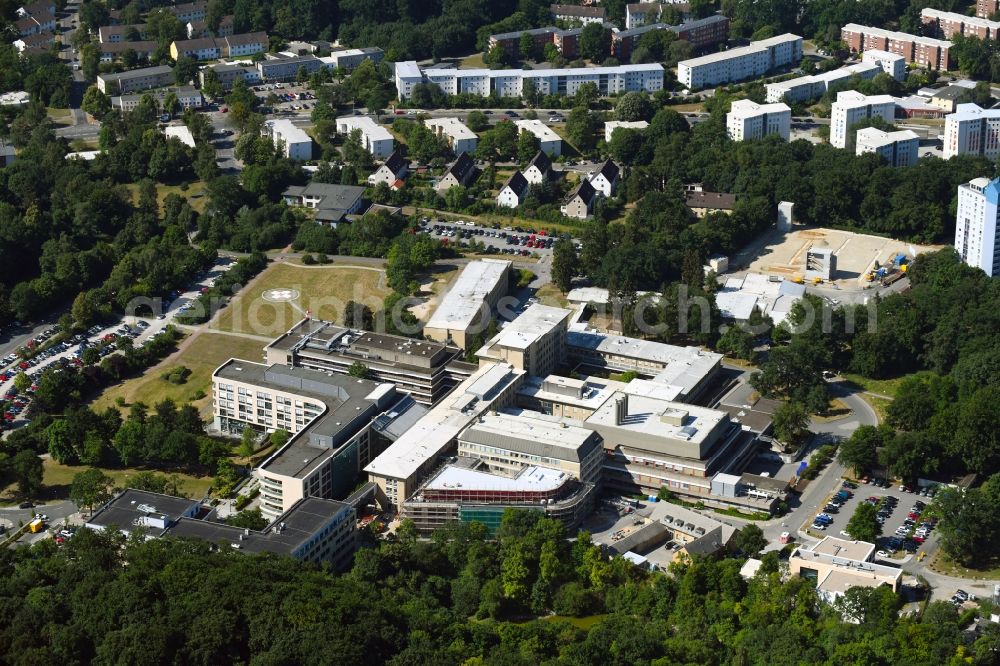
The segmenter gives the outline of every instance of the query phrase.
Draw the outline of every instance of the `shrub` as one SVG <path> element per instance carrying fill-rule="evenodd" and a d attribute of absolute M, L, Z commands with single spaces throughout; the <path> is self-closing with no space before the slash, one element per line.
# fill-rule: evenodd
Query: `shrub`
<path fill-rule="evenodd" d="M 312 254 L 306 254 L 302 256 L 302 263 L 305 265 L 314 265 L 317 263 L 315 259 Z"/>

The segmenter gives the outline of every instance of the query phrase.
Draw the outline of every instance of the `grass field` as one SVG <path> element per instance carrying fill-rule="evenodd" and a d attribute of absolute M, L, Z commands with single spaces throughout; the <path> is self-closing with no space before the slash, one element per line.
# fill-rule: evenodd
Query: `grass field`
<path fill-rule="evenodd" d="M 482 53 L 476 53 L 463 59 L 460 66 L 462 68 L 476 68 L 481 69 L 486 67 L 484 62 Z"/>
<path fill-rule="evenodd" d="M 207 202 L 204 192 L 205 188 L 203 181 L 194 181 L 189 184 L 187 190 L 182 190 L 180 185 L 171 185 L 157 184 L 157 200 L 162 212 L 163 203 L 167 195 L 173 193 L 181 196 L 187 199 L 190 205 L 197 213 L 203 213 Z M 132 196 L 133 202 L 137 201 L 138 197 L 138 184 L 127 184 L 128 188 Z"/>
<path fill-rule="evenodd" d="M 93 402 L 92 408 L 101 409 L 115 405 L 115 400 L 120 397 L 124 398 L 127 405 L 138 401 L 150 406 L 170 397 L 179 404 L 191 402 L 198 407 L 203 416 L 210 412 L 211 394 L 211 373 L 228 358 L 240 358 L 252 361 L 261 361 L 264 341 L 212 332 L 203 332 L 196 335 L 177 353 L 143 375 L 112 387 L 107 390 Z M 192 371 L 185 384 L 173 384 L 160 377 L 167 371 L 180 366 L 186 367 Z M 195 400 L 194 396 L 199 391 L 205 392 L 205 397 Z"/>
<path fill-rule="evenodd" d="M 995 562 L 987 568 L 976 569 L 974 568 L 967 568 L 951 560 L 949 557 L 939 550 L 933 557 L 929 566 L 932 571 L 946 575 L 970 579 L 992 580 L 1000 578 L 1000 562 Z"/>
<path fill-rule="evenodd" d="M 564 308 L 568 307 L 568 303 L 564 294 L 552 283 L 547 283 L 536 292 L 535 296 L 542 304 L 557 307 Z"/>
<path fill-rule="evenodd" d="M 391 291 L 386 283 L 384 271 L 376 268 L 334 264 L 326 266 L 304 266 L 286 263 L 271 264 L 252 284 L 237 295 L 212 325 L 212 329 L 273 337 L 283 332 L 302 319 L 307 311 L 311 311 L 314 318 L 330 321 L 339 321 L 345 304 L 351 300 L 365 304 L 374 311 L 379 310 L 384 299 Z M 263 293 L 275 289 L 297 291 L 297 297 L 291 302 L 273 302 L 264 299 Z"/>
<path fill-rule="evenodd" d="M 45 459 L 43 463 L 43 482 L 48 492 L 53 493 L 52 498 L 66 497 L 74 475 L 85 470 L 87 466 L 68 466 L 60 464 L 50 459 Z M 175 474 L 181 482 L 181 491 L 187 496 L 195 498 L 203 497 L 212 484 L 213 477 L 209 476 L 200 477 L 179 473 L 162 472 L 158 470 L 151 470 L 156 472 L 170 476 Z M 103 469 L 104 473 L 115 479 L 116 486 L 126 487 L 128 479 L 141 469 Z"/>
<path fill-rule="evenodd" d="M 70 109 L 55 108 L 49 107 L 47 110 L 47 115 L 55 124 L 62 125 L 68 125 L 72 124 L 72 118 Z"/>
<path fill-rule="evenodd" d="M 905 375 L 901 377 L 883 380 L 873 379 L 869 379 L 857 374 L 844 374 L 843 377 L 865 391 L 879 394 L 894 398 L 902 382 L 906 379 L 912 376 L 920 376 L 919 372 L 912 375 Z"/>

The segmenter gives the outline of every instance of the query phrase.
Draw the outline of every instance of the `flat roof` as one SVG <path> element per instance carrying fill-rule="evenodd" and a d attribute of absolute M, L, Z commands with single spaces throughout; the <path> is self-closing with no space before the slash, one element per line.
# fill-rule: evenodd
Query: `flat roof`
<path fill-rule="evenodd" d="M 582 377 L 578 380 L 555 375 L 545 377 L 527 376 L 518 391 L 519 395 L 534 398 L 544 402 L 551 402 L 595 410 L 613 393 L 624 388 L 626 384 L 618 381 L 596 377 Z"/>
<path fill-rule="evenodd" d="M 493 413 L 484 413 L 459 436 L 459 440 L 484 444 L 512 438 L 530 441 L 534 447 L 549 449 L 538 455 L 579 461 L 578 451 L 595 436 L 593 431 L 582 427 L 582 423 L 576 420 L 550 416 L 525 409 L 506 409 Z"/>
<path fill-rule="evenodd" d="M 685 60 L 679 62 L 677 66 L 696 67 L 741 57 L 762 51 L 775 46 L 802 41 L 802 37 L 789 33 L 750 43 L 749 45 Z"/>
<path fill-rule="evenodd" d="M 483 259 L 470 262 L 462 271 L 452 288 L 444 297 L 424 327 L 448 329 L 468 327 L 480 312 L 486 297 L 499 286 L 506 293 L 504 286 L 500 284 L 501 280 L 507 280 L 506 275 L 513 263 L 508 260 Z"/>
<path fill-rule="evenodd" d="M 524 468 L 515 478 L 449 464 L 423 485 L 421 490 L 451 490 L 458 489 L 466 491 L 519 491 L 550 492 L 558 489 L 572 478 L 569 474 L 557 470 L 534 466 Z"/>
<path fill-rule="evenodd" d="M 216 543 L 223 542 L 238 544 L 239 550 L 252 553 L 267 552 L 290 555 L 300 546 L 312 537 L 334 517 L 351 506 L 341 502 L 319 498 L 307 497 L 299 501 L 262 531 L 247 530 L 222 523 L 182 517 L 166 531 L 165 536 L 197 539 Z"/>
<path fill-rule="evenodd" d="M 424 121 L 425 125 L 429 128 L 439 128 L 446 134 L 456 140 L 478 139 L 478 135 L 473 132 L 457 117 L 446 117 L 442 118 L 429 118 Z"/>
<path fill-rule="evenodd" d="M 857 131 L 856 143 L 860 144 L 863 143 L 867 145 L 876 146 L 882 146 L 891 144 L 902 141 L 916 140 L 919 141 L 919 136 L 911 130 L 902 130 L 890 132 L 886 132 L 874 127 L 867 127 Z"/>
<path fill-rule="evenodd" d="M 283 138 L 286 142 L 297 143 L 312 142 L 311 137 L 303 130 L 295 125 L 288 119 L 265 120 L 265 123 L 274 131 L 280 132 Z"/>
<path fill-rule="evenodd" d="M 129 488 L 120 493 L 93 514 L 86 524 L 102 528 L 115 527 L 130 531 L 139 530 L 155 536 L 162 534 L 169 524 L 187 513 L 194 513 L 201 501 Z M 163 527 L 150 524 L 143 525 L 139 522 L 149 518 L 163 519 Z"/>
<path fill-rule="evenodd" d="M 336 119 L 337 126 L 345 125 L 349 130 L 360 129 L 365 136 L 371 141 L 392 140 L 393 136 L 388 130 L 377 123 L 371 117 L 365 116 L 343 116 Z"/>
<path fill-rule="evenodd" d="M 827 574 L 817 585 L 817 590 L 835 594 L 845 594 L 851 587 L 879 587 L 887 584 L 885 580 L 886 576 L 891 576 L 892 572 L 872 572 L 864 570 L 837 568 L 833 568 Z M 899 576 L 903 573 L 899 570 L 895 570 Z"/>
<path fill-rule="evenodd" d="M 498 363 L 483 367 L 460 384 L 367 466 L 364 471 L 372 475 L 400 479 L 408 479 L 430 460 L 441 454 L 456 438 L 461 431 L 487 410 L 497 396 L 524 373 L 505 363 Z"/>
<path fill-rule="evenodd" d="M 671 401 L 639 395 L 632 395 L 618 390 L 605 403 L 586 419 L 584 423 L 605 427 L 622 429 L 658 438 L 668 438 L 698 444 L 723 421 L 728 421 L 728 415 L 724 412 L 679 402 Z M 620 424 L 616 423 L 616 401 L 627 395 L 627 414 Z M 661 416 L 679 419 L 681 426 L 665 422 Z"/>
<path fill-rule="evenodd" d="M 948 48 L 952 46 L 952 42 L 928 37 L 919 36 L 903 32 L 887 30 L 879 28 L 861 25 L 852 23 L 849 23 L 843 26 L 842 31 L 861 33 L 883 37 L 896 41 L 910 41 L 924 45 Z"/>
<path fill-rule="evenodd" d="M 116 73 L 99 74 L 98 77 L 106 81 L 120 81 L 172 73 L 173 69 L 167 65 L 161 65 L 159 66 L 137 69 Z"/>
<path fill-rule="evenodd" d="M 867 561 L 876 550 L 875 544 L 862 541 L 843 539 L 831 536 L 827 536 L 807 550 L 812 552 L 855 561 Z"/>
<path fill-rule="evenodd" d="M 494 345 L 515 349 L 525 349 L 539 339 L 547 335 L 565 323 L 574 314 L 571 310 L 535 303 L 529 307 L 519 316 L 507 325 L 490 341 L 482 349 L 487 350 Z"/>
<path fill-rule="evenodd" d="M 362 422 L 367 423 L 374 416 L 373 412 L 386 387 L 393 386 L 338 374 L 276 364 L 270 366 L 231 358 L 213 373 L 213 380 L 229 380 L 249 384 L 264 390 L 282 391 L 314 400 L 324 407 L 323 411 L 290 439 L 288 443 L 264 461 L 259 467 L 275 474 L 300 478 L 307 475 L 339 449 L 341 440 L 353 435 Z M 313 441 L 314 437 L 332 441 L 332 446 L 321 446 Z"/>
<path fill-rule="evenodd" d="M 605 121 L 605 130 L 612 130 L 619 128 L 640 129 L 644 129 L 649 126 L 649 122 L 640 120 L 641 121 Z"/>
<path fill-rule="evenodd" d="M 602 354 L 622 356 L 633 359 L 662 364 L 665 366 L 656 373 L 656 381 L 680 387 L 685 394 L 692 390 L 719 365 L 723 356 L 717 353 L 705 351 L 693 346 L 684 347 L 622 336 L 588 331 L 571 331 L 567 332 L 567 345 L 571 348 L 594 350 Z"/>
<path fill-rule="evenodd" d="M 729 113 L 741 117 L 748 117 L 763 114 L 783 112 L 791 112 L 790 106 L 782 102 L 766 104 L 759 104 L 751 100 L 743 99 L 733 101 Z"/>
<path fill-rule="evenodd" d="M 586 67 L 555 69 L 515 69 L 493 70 L 483 68 L 463 69 L 441 67 L 422 70 L 427 77 L 455 75 L 489 77 L 493 78 L 510 77 L 514 78 L 523 77 L 587 77 L 605 74 L 624 74 L 638 72 L 664 71 L 662 65 L 655 63 L 624 65 L 608 67 Z"/>
<path fill-rule="evenodd" d="M 515 120 L 515 125 L 522 131 L 527 131 L 534 135 L 541 142 L 546 142 L 561 141 L 561 137 L 554 131 L 541 121 L 536 119 L 530 120 L 522 120 Z"/>
<path fill-rule="evenodd" d="M 183 125 L 172 125 L 164 128 L 164 133 L 167 138 L 176 138 L 189 147 L 194 148 L 195 146 L 195 140 L 189 128 Z"/>
<path fill-rule="evenodd" d="M 394 66 L 394 72 L 397 77 L 404 78 L 413 78 L 418 79 L 422 78 L 421 70 L 415 61 L 403 61 L 401 62 L 396 62 Z"/>

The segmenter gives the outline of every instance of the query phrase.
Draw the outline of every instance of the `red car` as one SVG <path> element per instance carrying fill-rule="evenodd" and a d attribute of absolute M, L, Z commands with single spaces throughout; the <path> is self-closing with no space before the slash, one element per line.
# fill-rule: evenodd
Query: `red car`
<path fill-rule="evenodd" d="M 27 370 L 30 366 L 29 362 L 23 361 L 18 364 L 19 368 L 23 370 Z"/>

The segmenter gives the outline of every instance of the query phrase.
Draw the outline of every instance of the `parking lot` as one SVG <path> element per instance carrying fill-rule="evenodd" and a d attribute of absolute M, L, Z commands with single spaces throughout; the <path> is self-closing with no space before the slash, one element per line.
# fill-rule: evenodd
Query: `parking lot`
<path fill-rule="evenodd" d="M 557 238 L 544 231 L 521 227 L 490 228 L 476 225 L 474 222 L 461 220 L 454 222 L 432 220 L 421 224 L 423 232 L 439 238 L 444 242 L 464 247 L 469 247 L 474 240 L 484 244 L 486 254 L 497 254 L 527 256 L 534 254 L 543 255 L 550 254 Z"/>
<path fill-rule="evenodd" d="M 931 496 L 900 490 L 900 486 L 891 484 L 886 488 L 884 482 L 878 485 L 858 483 L 856 488 L 839 488 L 826 497 L 827 501 L 843 490 L 852 494 L 849 498 L 836 502 L 839 506 L 827 504 L 819 510 L 818 515 L 827 516 L 830 520 L 821 530 L 814 522 L 814 515 L 808 518 L 802 528 L 816 536 L 831 535 L 844 538 L 851 538 L 844 532 L 851 517 L 862 503 L 867 502 L 877 507 L 882 525 L 881 535 L 877 541 L 876 560 L 891 564 L 901 564 L 920 552 L 927 540 L 934 536 L 934 521 L 924 519 L 922 515 L 932 500 Z"/>
<path fill-rule="evenodd" d="M 314 103 L 315 96 L 309 89 L 307 85 L 297 85 L 293 83 L 282 83 L 278 82 L 258 85 L 251 87 L 255 94 L 266 107 L 270 108 L 272 113 L 309 113 Z"/>

